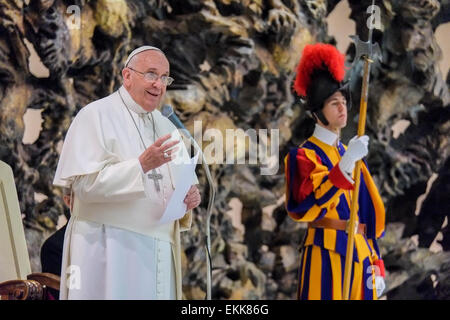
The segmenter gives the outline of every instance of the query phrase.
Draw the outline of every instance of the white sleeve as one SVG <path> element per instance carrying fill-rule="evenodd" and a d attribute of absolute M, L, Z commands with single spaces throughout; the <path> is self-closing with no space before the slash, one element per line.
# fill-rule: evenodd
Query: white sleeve
<path fill-rule="evenodd" d="M 81 201 L 88 202 L 111 202 L 126 201 L 145 198 L 147 194 L 145 185 L 146 181 L 144 172 L 138 159 L 131 159 L 107 166 L 98 172 L 77 177 L 73 183 L 73 191 Z"/>

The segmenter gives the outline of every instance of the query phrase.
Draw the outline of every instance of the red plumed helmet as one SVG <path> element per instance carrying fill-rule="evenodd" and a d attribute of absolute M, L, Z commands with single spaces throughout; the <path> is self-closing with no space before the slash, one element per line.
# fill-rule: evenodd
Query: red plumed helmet
<path fill-rule="evenodd" d="M 298 95 L 306 98 L 306 109 L 310 111 L 310 115 L 318 118 L 323 124 L 328 125 L 328 121 L 323 114 L 322 111 L 326 100 L 336 92 L 339 91 L 344 95 L 347 101 L 347 109 L 351 109 L 351 95 L 349 83 L 344 83 L 345 69 L 345 56 L 341 53 L 333 46 L 328 44 L 319 43 L 305 46 L 303 53 L 298 66 L 296 78 L 293 86 Z"/>
<path fill-rule="evenodd" d="M 327 70 L 337 83 L 341 83 L 343 81 L 345 74 L 345 56 L 333 46 L 328 44 L 318 43 L 311 45 L 307 45 L 305 46 L 299 63 L 297 69 L 297 73 L 294 84 L 294 89 L 299 96 L 307 97 L 309 88 L 314 72 L 318 70 Z"/>

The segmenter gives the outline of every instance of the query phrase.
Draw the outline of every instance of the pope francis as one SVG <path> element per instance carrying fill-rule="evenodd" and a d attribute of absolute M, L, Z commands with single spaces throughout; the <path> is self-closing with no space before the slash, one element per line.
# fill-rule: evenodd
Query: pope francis
<path fill-rule="evenodd" d="M 157 110 L 168 87 L 174 81 L 169 75 L 170 68 L 168 60 L 160 49 L 150 46 L 143 46 L 131 52 L 122 71 L 123 85 L 115 92 L 82 108 L 73 121 L 66 135 L 53 183 L 58 186 L 71 188 L 73 208 L 65 235 L 61 276 L 60 299 L 182 299 L 180 232 L 189 230 L 192 218 L 192 209 L 200 205 L 201 197 L 194 180 L 184 200 L 187 213 L 180 219 L 163 224 L 158 223 L 177 184 L 183 177 L 179 166 L 174 165 L 173 159 L 188 157 L 187 151 L 175 126 Z"/>

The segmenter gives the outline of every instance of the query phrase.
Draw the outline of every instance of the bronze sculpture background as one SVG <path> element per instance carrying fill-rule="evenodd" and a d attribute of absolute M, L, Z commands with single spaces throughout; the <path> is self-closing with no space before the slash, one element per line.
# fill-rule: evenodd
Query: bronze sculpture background
<path fill-rule="evenodd" d="M 55 230 L 57 219 L 63 212 L 61 191 L 51 185 L 58 158 L 58 151 L 71 120 L 79 109 L 91 101 L 109 94 L 120 85 L 120 70 L 129 51 L 142 44 L 154 44 L 166 52 L 171 64 L 171 74 L 176 80 L 168 92 L 168 100 L 191 130 L 194 120 L 203 120 L 203 129 L 216 128 L 222 131 L 233 128 L 280 129 L 280 169 L 277 175 L 261 176 L 256 165 L 212 165 L 218 191 L 212 223 L 213 275 L 213 298 L 284 299 L 295 297 L 298 254 L 296 249 L 305 229 L 287 218 L 282 201 L 284 192 L 283 159 L 289 148 L 298 144 L 307 136 L 308 120 L 300 100 L 291 89 L 294 69 L 305 44 L 318 41 L 333 43 L 334 39 L 328 35 L 326 17 L 340 1 L 312 0 L 298 1 L 260 0 L 0 0 L 0 159 L 13 166 L 33 268 L 39 269 L 38 253 L 43 240 Z M 381 9 L 382 29 L 374 34 L 382 49 L 384 61 L 373 68 L 367 131 L 371 137 L 371 148 L 368 162 L 387 207 L 388 230 L 381 244 L 388 273 L 388 298 L 450 299 L 450 236 L 448 224 L 443 228 L 444 220 L 450 216 L 449 104 L 450 75 L 442 75 L 437 66 L 441 53 L 434 36 L 437 26 L 450 20 L 449 0 L 377 1 Z M 184 234 L 185 254 L 184 294 L 188 298 L 203 299 L 205 290 L 204 209 L 199 209 L 192 232 Z M 23 144 L 23 116 L 28 108 L 42 110 L 43 128 L 37 141 L 30 145 Z M 366 9 L 372 1 L 349 0 L 359 38 L 366 39 Z M 49 70 L 49 78 L 37 78 L 30 73 L 28 61 L 30 53 L 25 44 L 25 39 L 33 45 L 42 62 Z M 352 117 L 357 114 L 359 104 L 360 70 L 352 70 L 353 104 Z M 72 4 L 81 8 L 80 28 L 73 28 L 73 14 L 66 11 Z M 435 254 L 428 249 L 440 231 L 443 235 L 440 241 L 443 251 Z M 345 142 L 356 132 L 356 121 L 351 121 L 343 133 Z M 408 121 L 409 125 L 398 137 L 392 128 L 399 121 Z M 417 199 L 426 192 L 422 206 L 417 207 Z M 36 201 L 35 193 L 46 195 L 47 199 Z M 353 48 L 349 47 L 347 58 L 352 61 Z M 200 182 L 206 187 L 205 178 L 199 170 Z"/>

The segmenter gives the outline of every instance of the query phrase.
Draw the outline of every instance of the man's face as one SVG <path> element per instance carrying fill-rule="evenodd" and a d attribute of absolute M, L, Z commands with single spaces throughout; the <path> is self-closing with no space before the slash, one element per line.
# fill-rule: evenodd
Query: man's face
<path fill-rule="evenodd" d="M 333 131 L 336 130 L 341 129 L 345 127 L 347 122 L 347 102 L 345 98 L 340 91 L 337 91 L 325 101 L 324 106 L 322 112 L 326 119 L 328 120 L 329 124 L 327 127 Z"/>
<path fill-rule="evenodd" d="M 161 52 L 153 50 L 148 50 L 140 53 L 133 57 L 129 63 L 128 66 L 123 69 L 122 73 L 124 81 L 123 82 L 124 86 L 128 91 L 134 100 L 144 109 L 149 112 L 155 110 L 160 104 L 166 91 L 166 87 L 159 78 L 164 75 L 169 76 L 169 63 L 165 56 Z M 138 72 L 145 73 L 152 72 L 160 76 L 156 81 L 149 81 L 144 78 L 144 75 Z"/>

